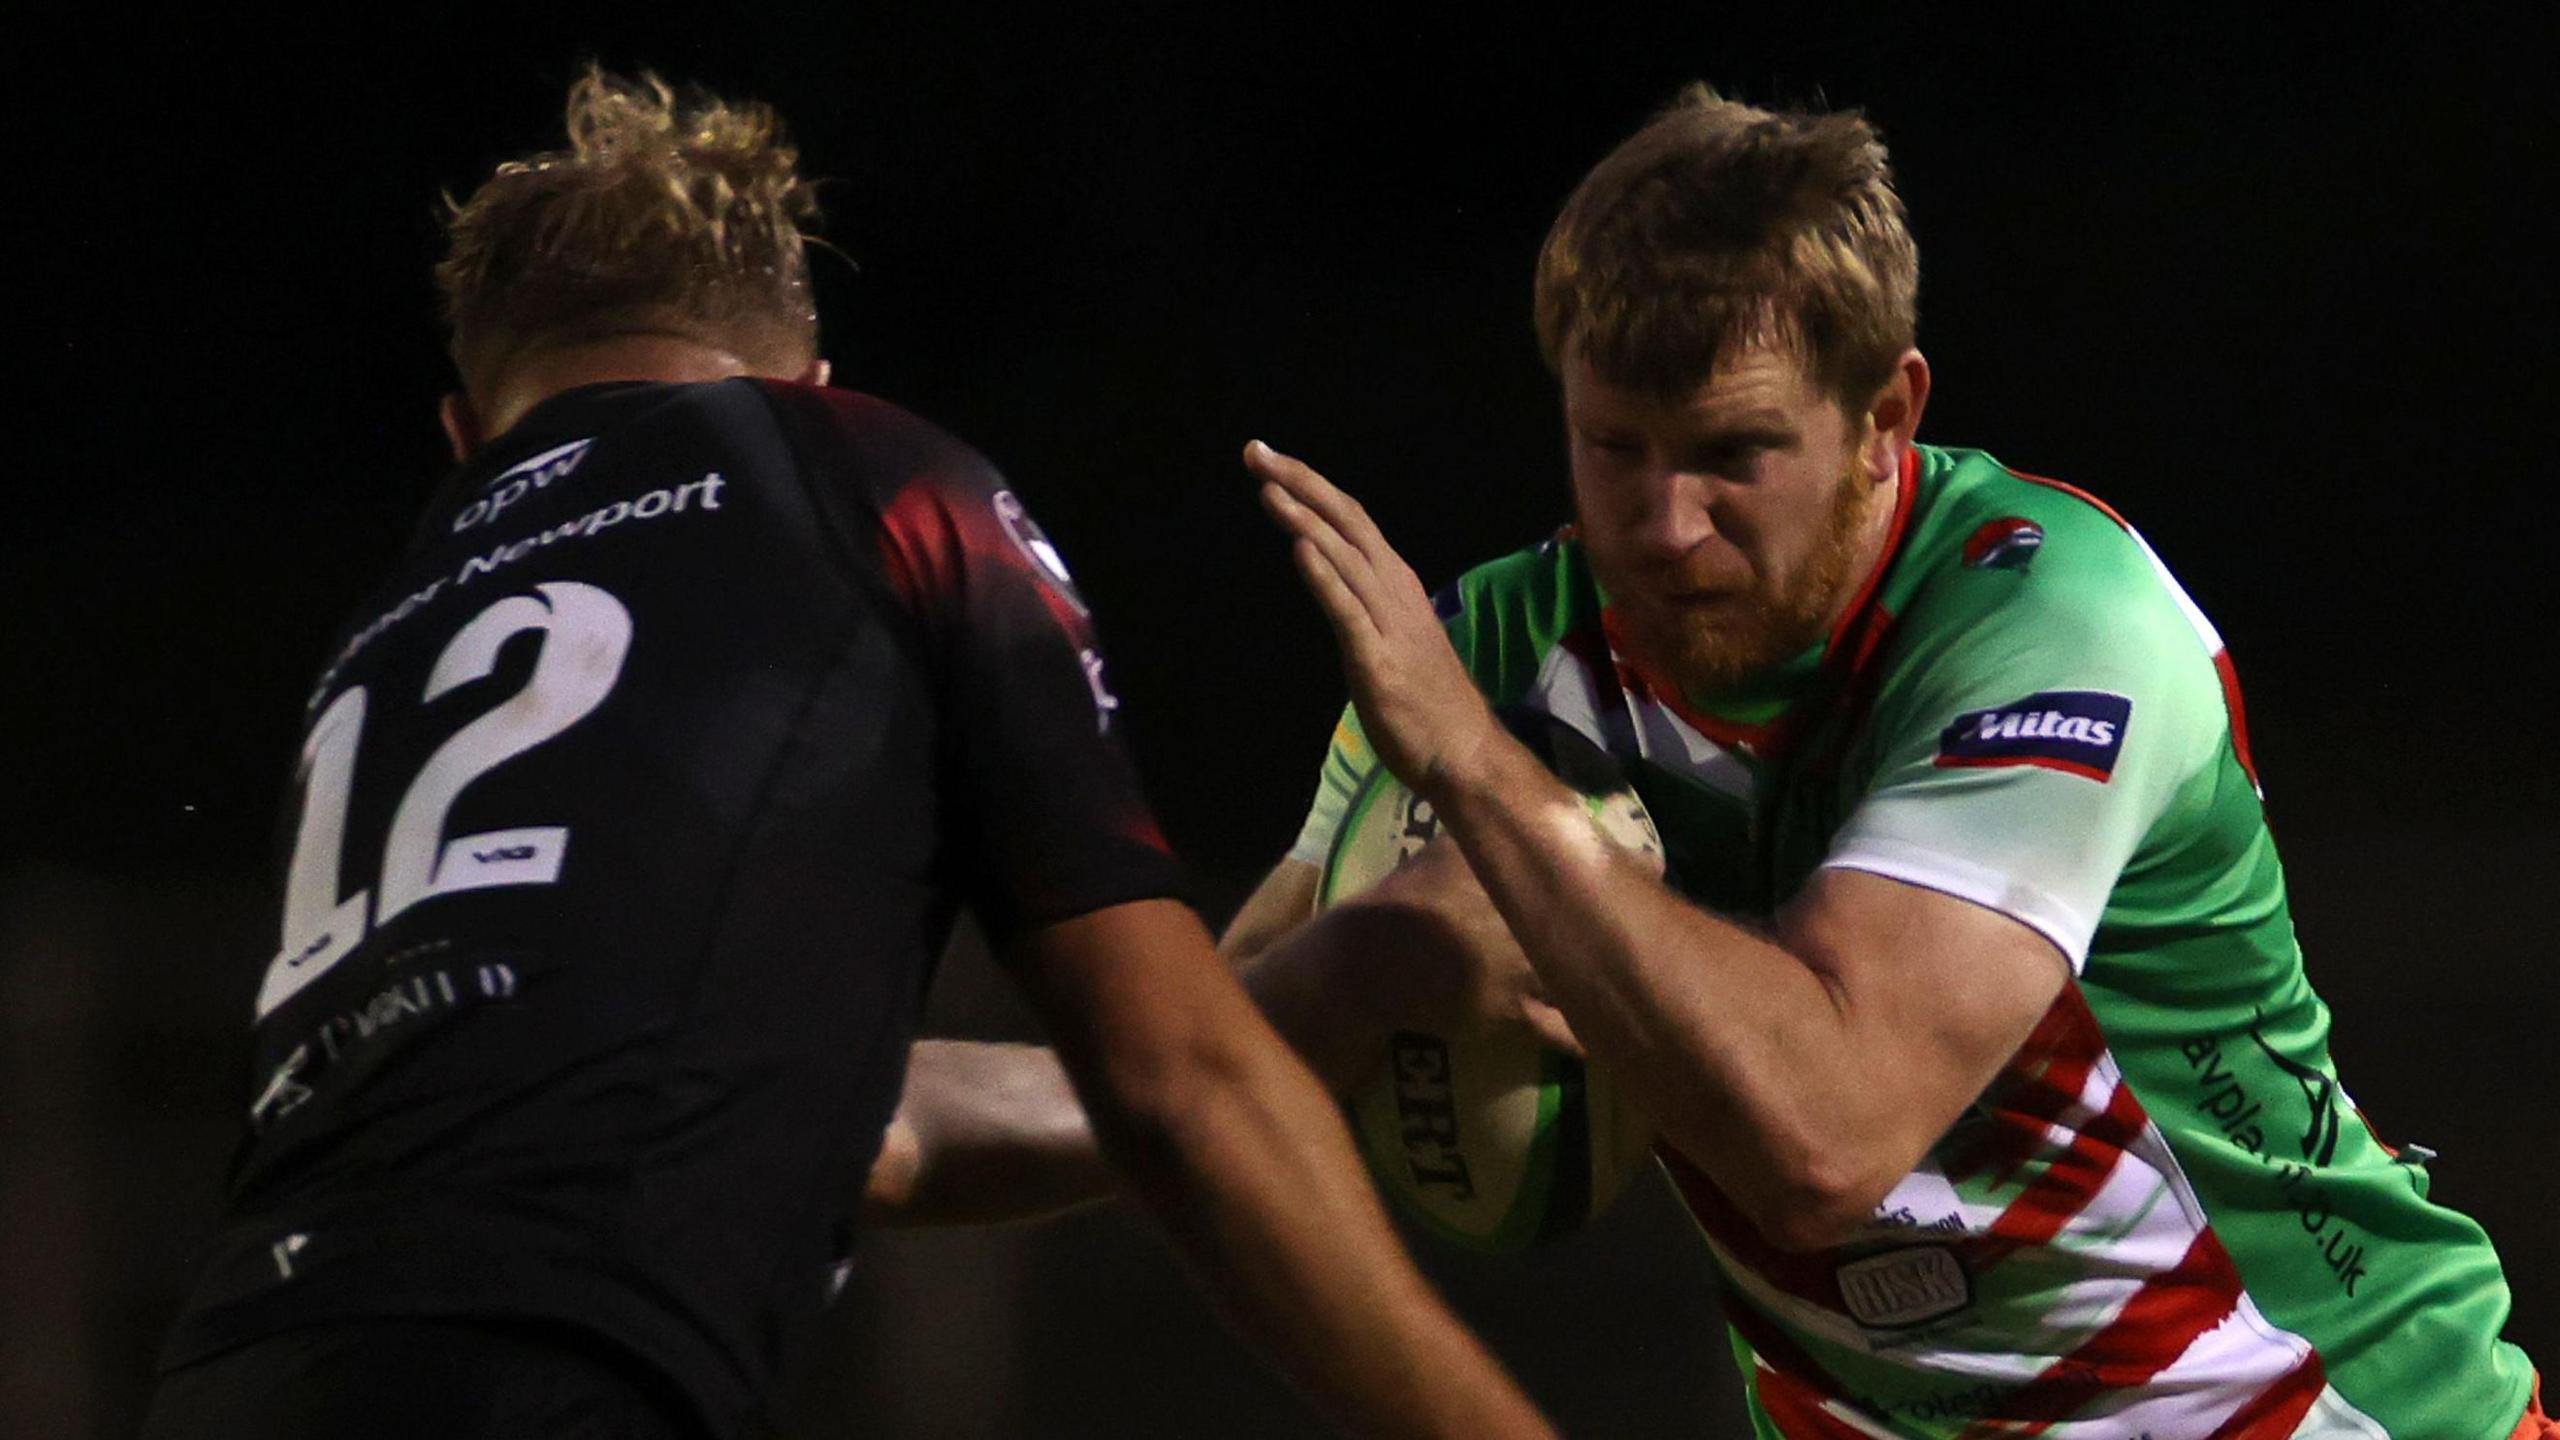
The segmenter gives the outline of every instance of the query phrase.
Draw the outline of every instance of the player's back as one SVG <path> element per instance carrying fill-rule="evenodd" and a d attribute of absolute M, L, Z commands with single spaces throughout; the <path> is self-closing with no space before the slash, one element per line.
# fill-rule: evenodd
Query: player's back
<path fill-rule="evenodd" d="M 951 584 L 972 537 L 953 533 L 952 505 L 1010 498 L 968 449 L 892 406 L 837 392 L 743 380 L 711 385 L 593 385 L 552 398 L 441 485 L 403 557 L 341 627 L 310 702 L 300 784 L 292 797 L 282 940 L 258 993 L 250 1124 L 214 1261 L 170 1347 L 173 1363 L 294 1323 L 371 1314 L 497 1314 L 566 1320 L 598 1329 L 669 1371 L 712 1410 L 743 1408 L 771 1365 L 776 1321 L 821 1305 L 862 1175 L 893 1106 L 918 998 L 960 898 L 946 828 L 948 689 L 922 588 Z"/>

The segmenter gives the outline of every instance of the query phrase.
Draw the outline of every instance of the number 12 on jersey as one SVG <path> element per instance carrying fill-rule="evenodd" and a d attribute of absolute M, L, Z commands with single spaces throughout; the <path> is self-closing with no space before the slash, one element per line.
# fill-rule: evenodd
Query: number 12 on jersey
<path fill-rule="evenodd" d="M 454 733 L 428 757 L 397 805 L 384 842 L 376 889 L 340 896 L 347 813 L 369 699 L 364 686 L 349 687 L 323 711 L 301 747 L 302 810 L 288 872 L 279 952 L 268 967 L 255 1006 L 260 1020 L 357 948 L 370 931 L 434 895 L 494 886 L 554 883 L 560 874 L 570 836 L 566 826 L 536 824 L 445 838 L 447 814 L 464 789 L 497 766 L 561 734 L 601 704 L 618 681 L 632 633 L 628 611 L 611 593 L 579 582 L 548 582 L 484 608 L 456 633 L 431 668 L 420 704 L 489 675 L 504 642 L 521 632 L 538 630 L 544 638 L 532 674 L 520 690 Z"/>

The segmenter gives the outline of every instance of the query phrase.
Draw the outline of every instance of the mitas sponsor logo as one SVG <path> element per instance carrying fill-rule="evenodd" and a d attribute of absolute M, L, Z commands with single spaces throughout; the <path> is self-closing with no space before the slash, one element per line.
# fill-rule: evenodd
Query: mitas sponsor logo
<path fill-rule="evenodd" d="M 2067 691 L 2033 694 L 2006 705 L 1962 714 L 1942 732 L 1935 763 L 1942 768 L 2032 766 L 2062 771 L 2105 783 L 2110 779 L 2121 749 L 2132 706 L 2128 697 L 2105 692 Z"/>
<path fill-rule="evenodd" d="M 1919 1324 L 1953 1313 L 1973 1303 L 1970 1279 L 1952 1249 L 1941 1246 L 1923 1246 L 1896 1250 L 1839 1266 L 1836 1278 L 1846 1311 L 1863 1325 L 1879 1328 L 1900 1328 Z"/>

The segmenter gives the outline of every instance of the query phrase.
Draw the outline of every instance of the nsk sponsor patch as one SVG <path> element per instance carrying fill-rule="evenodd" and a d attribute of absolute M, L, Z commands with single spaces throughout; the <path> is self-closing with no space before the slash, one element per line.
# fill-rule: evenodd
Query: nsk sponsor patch
<path fill-rule="evenodd" d="M 2032 694 L 2007 705 L 1964 713 L 1942 731 L 1935 763 L 1938 767 L 2036 766 L 2078 775 L 2104 783 L 2109 780 L 2121 750 L 2132 706 L 2128 697 L 2105 692 L 2063 691 Z"/>

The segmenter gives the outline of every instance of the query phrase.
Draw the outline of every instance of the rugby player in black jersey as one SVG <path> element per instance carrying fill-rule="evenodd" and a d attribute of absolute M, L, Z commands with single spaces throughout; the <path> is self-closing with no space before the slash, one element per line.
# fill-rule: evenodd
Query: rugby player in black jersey
<path fill-rule="evenodd" d="M 1175 871 L 1118 740 L 1087 615 L 1058 556 L 988 464 L 957 440 L 881 401 L 825 388 L 799 228 L 815 210 L 772 114 L 588 74 L 570 94 L 568 148 L 504 166 L 452 214 L 440 281 L 463 385 L 443 411 L 457 459 L 390 573 L 345 619 L 308 698 L 300 769 L 290 796 L 280 941 L 257 990 L 247 1131 L 209 1263 L 167 1346 L 147 1436 L 725 1436 L 747 1429 L 842 1270 L 932 966 L 959 906 L 973 908 L 1041 1012 L 1112 1158 L 1235 1316 L 1338 1421 L 1371 1434 L 1543 1435 L 1544 1423 L 1400 1254 L 1325 1095 L 1258 1016 L 1174 891 Z M 931 1209 L 913 1133 L 871 1186 L 874 1208 Z"/>

